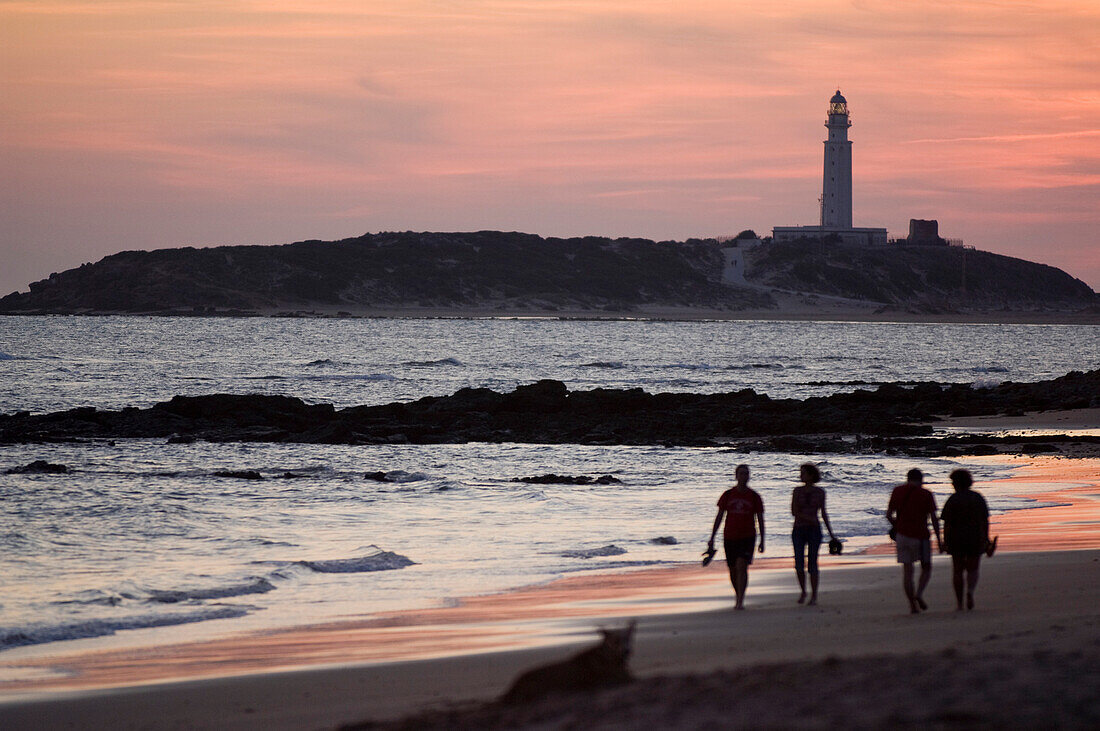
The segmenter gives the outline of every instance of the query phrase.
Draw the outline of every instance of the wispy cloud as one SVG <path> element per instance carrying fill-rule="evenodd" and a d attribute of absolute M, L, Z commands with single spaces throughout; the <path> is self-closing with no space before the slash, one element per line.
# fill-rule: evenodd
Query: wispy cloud
<path fill-rule="evenodd" d="M 971 142 L 1022 142 L 1038 140 L 1092 137 L 1100 137 L 1100 129 L 1092 129 L 1061 132 L 1022 134 L 1011 134 L 942 138 L 927 138 L 904 141 L 902 144 L 948 143 Z"/>

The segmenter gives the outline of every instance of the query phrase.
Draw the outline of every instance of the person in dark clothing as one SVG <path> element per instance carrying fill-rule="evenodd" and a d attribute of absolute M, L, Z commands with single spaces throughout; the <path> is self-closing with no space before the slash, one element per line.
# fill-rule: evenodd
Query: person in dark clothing
<path fill-rule="evenodd" d="M 966 610 L 974 609 L 974 594 L 979 578 L 981 555 L 986 552 L 989 542 L 989 511 L 983 496 L 970 488 L 974 482 L 971 473 L 964 469 L 956 469 L 949 476 L 956 492 L 948 498 L 941 513 L 944 529 L 945 551 L 952 556 L 953 576 L 953 586 L 957 601 L 957 610 L 963 609 L 965 583 Z"/>
<path fill-rule="evenodd" d="M 791 511 L 794 518 L 792 533 L 792 541 L 794 550 L 796 575 L 801 591 L 798 604 L 806 602 L 807 597 L 805 575 L 805 565 L 808 557 L 808 568 L 811 592 L 808 605 L 816 605 L 819 581 L 818 554 L 822 540 L 821 521 L 823 521 L 832 540 L 836 540 L 826 508 L 826 492 L 817 484 L 821 478 L 820 472 L 814 463 L 804 463 L 800 469 L 800 478 L 803 484 L 794 488 L 792 495 Z"/>

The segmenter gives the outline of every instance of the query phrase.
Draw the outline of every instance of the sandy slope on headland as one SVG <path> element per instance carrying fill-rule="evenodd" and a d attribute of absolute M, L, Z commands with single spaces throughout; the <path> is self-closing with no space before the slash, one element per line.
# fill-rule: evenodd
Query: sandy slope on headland
<path fill-rule="evenodd" d="M 668 727 L 726 725 L 759 727 L 925 725 L 961 727 L 1056 725 L 1086 728 L 1100 723 L 1100 529 L 1100 460 L 1035 459 L 1016 479 L 1065 483 L 1055 506 L 1001 515 L 994 527 L 1004 549 L 984 564 L 977 611 L 955 613 L 947 559 L 938 556 L 925 615 L 910 616 L 900 588 L 900 571 L 888 556 L 828 558 L 823 569 L 821 606 L 810 608 L 795 604 L 794 580 L 786 561 L 758 561 L 752 573 L 747 612 L 731 611 L 729 586 L 721 566 L 638 572 L 610 577 L 577 577 L 522 591 L 469 600 L 458 607 L 197 644 L 66 657 L 22 665 L 22 671 L 62 669 L 75 676 L 1 683 L 0 726 L 13 728 L 142 727 L 309 728 L 404 715 L 426 707 L 492 699 L 525 667 L 569 654 L 562 642 L 588 642 L 593 625 L 640 617 L 633 668 L 642 681 L 626 688 L 509 711 L 489 707 L 412 721 L 412 725 L 635 727 L 649 722 Z M 276 673 L 260 671 L 325 663 L 344 666 Z M 493 651 L 522 645 L 525 640 L 538 647 L 506 652 Z M 138 683 L 174 679 L 192 680 L 143 686 Z M 52 688 L 83 691 L 39 695 Z M 1034 551 L 1071 546 L 1088 550 Z M 989 489 L 1013 489 L 1008 482 Z"/>

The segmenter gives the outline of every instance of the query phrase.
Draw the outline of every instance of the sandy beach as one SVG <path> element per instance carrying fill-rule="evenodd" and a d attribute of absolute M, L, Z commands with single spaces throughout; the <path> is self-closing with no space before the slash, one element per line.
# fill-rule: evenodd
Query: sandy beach
<path fill-rule="evenodd" d="M 0 726 L 14 728 L 325 728 L 434 712 L 409 721 L 410 726 L 634 727 L 655 718 L 669 728 L 711 725 L 786 727 L 914 725 L 929 723 L 942 727 L 1033 726 L 1094 727 L 1100 718 L 1100 590 L 1094 581 L 1100 564 L 1100 459 L 1027 458 L 1011 479 L 977 488 L 1026 493 L 1028 483 L 1058 483 L 1058 490 L 1042 494 L 1043 507 L 998 516 L 991 532 L 1001 535 L 999 554 L 984 562 L 975 612 L 955 612 L 947 556 L 936 557 L 927 613 L 910 616 L 900 586 L 900 570 L 889 553 L 824 558 L 820 606 L 799 606 L 789 560 L 757 559 L 751 574 L 747 612 L 734 612 L 724 565 L 639 571 L 611 576 L 580 576 L 501 595 L 471 598 L 457 606 L 208 642 L 129 650 L 51 656 L 30 661 L 0 660 Z M 594 640 L 594 627 L 622 624 L 632 617 L 640 620 L 632 668 L 639 682 L 593 695 L 508 710 L 480 705 L 497 697 L 522 669 L 567 656 Z"/>
<path fill-rule="evenodd" d="M 761 286 L 777 301 L 775 308 L 752 308 L 737 310 L 665 305 L 642 305 L 631 309 L 603 310 L 549 306 L 518 306 L 509 303 L 489 304 L 478 307 L 425 307 L 419 306 L 362 308 L 349 305 L 334 306 L 320 303 L 306 306 L 258 309 L 253 314 L 264 317 L 338 317 L 467 319 L 490 318 L 538 318 L 677 321 L 715 320 L 720 321 L 756 320 L 763 321 L 796 321 L 1012 324 L 1077 324 L 1092 325 L 1100 323 L 1100 314 L 1092 310 L 1070 311 L 1026 310 L 918 310 L 829 296 L 781 291 Z M 126 314 L 122 313 L 97 312 L 96 314 Z"/>

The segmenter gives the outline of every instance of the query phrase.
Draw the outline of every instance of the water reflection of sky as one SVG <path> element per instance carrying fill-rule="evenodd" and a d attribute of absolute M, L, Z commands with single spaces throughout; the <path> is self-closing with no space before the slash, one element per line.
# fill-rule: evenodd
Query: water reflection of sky
<path fill-rule="evenodd" d="M 997 438 L 1004 437 L 1051 437 L 1056 436 L 1079 437 L 1100 437 L 1100 428 L 1021 428 L 1013 429 L 970 427 L 935 427 L 933 436 L 950 436 L 964 434 L 970 434 Z"/>

